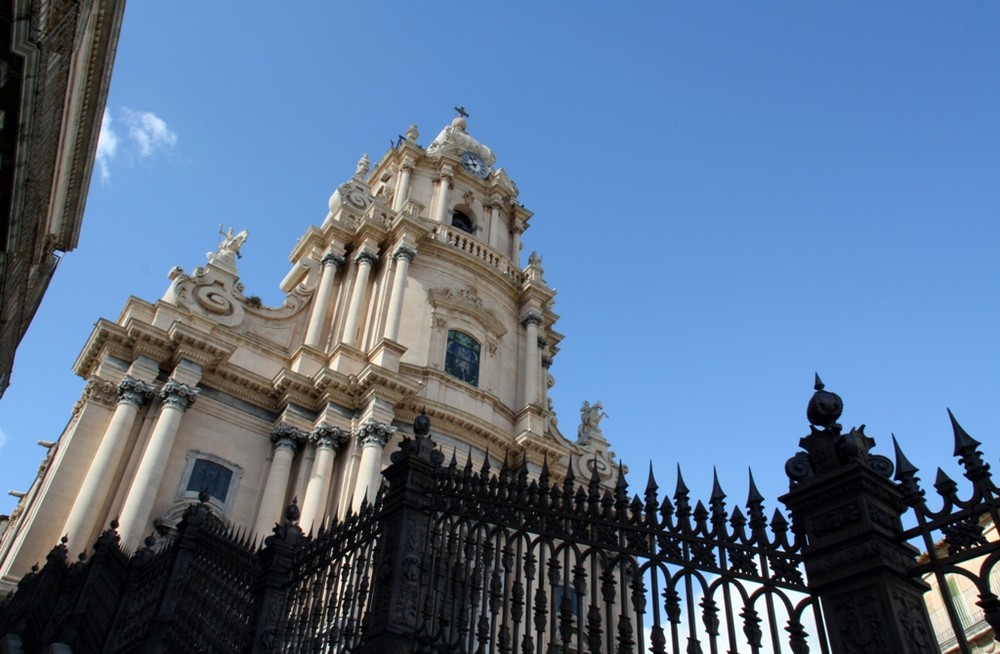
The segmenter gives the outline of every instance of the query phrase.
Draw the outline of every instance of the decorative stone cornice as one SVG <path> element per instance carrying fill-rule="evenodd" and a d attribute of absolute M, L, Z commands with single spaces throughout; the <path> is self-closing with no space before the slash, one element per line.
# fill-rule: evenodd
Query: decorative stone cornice
<path fill-rule="evenodd" d="M 321 260 L 321 264 L 325 266 L 327 265 L 331 265 L 337 268 L 341 267 L 345 260 L 345 258 L 332 252 L 328 252 Z"/>
<path fill-rule="evenodd" d="M 378 261 L 378 255 L 367 250 L 364 250 L 357 254 L 354 260 L 356 264 L 368 263 L 370 266 L 374 267 Z"/>
<path fill-rule="evenodd" d="M 275 450 L 283 448 L 290 449 L 293 453 L 297 451 L 298 447 L 305 442 L 308 436 L 304 431 L 298 429 L 287 423 L 282 422 L 272 429 L 269 437 Z"/>
<path fill-rule="evenodd" d="M 521 317 L 520 322 L 522 325 L 527 326 L 531 324 L 537 325 L 541 325 L 543 321 L 543 317 L 541 313 L 532 310 L 527 312 Z"/>
<path fill-rule="evenodd" d="M 314 429 L 309 438 L 316 448 L 327 448 L 332 449 L 337 453 L 350 438 L 350 432 L 338 427 L 324 423 Z"/>
<path fill-rule="evenodd" d="M 360 447 L 364 447 L 370 445 L 376 445 L 381 448 L 385 446 L 388 442 L 396 428 L 390 426 L 370 418 L 361 425 L 355 431 L 355 436 Z"/>
<path fill-rule="evenodd" d="M 117 386 L 118 404 L 128 403 L 140 408 L 146 404 L 154 395 L 155 391 L 155 387 L 127 375 L 122 380 Z"/>
<path fill-rule="evenodd" d="M 160 396 L 166 406 L 177 408 L 185 412 L 194 402 L 200 391 L 196 388 L 179 382 L 173 379 L 169 379 L 164 385 L 160 392 Z"/>
<path fill-rule="evenodd" d="M 408 261 L 412 262 L 417 253 L 416 249 L 405 245 L 401 245 L 396 248 L 392 255 L 393 260 L 399 260 L 400 258 L 404 258 Z"/>

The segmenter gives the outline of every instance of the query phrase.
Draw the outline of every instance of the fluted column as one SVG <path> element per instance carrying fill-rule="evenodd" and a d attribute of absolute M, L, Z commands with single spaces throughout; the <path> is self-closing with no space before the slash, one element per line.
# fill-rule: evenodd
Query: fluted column
<path fill-rule="evenodd" d="M 392 255 L 396 265 L 388 312 L 388 320 L 385 331 L 385 338 L 395 341 L 398 336 L 399 326 L 403 304 L 403 298 L 405 290 L 409 264 L 417 254 L 415 249 L 405 245 L 399 245 Z"/>
<path fill-rule="evenodd" d="M 305 345 L 318 348 L 324 336 L 325 319 L 329 309 L 330 301 L 333 295 L 337 270 L 344 263 L 344 258 L 331 252 L 324 256 L 321 263 L 322 271 L 316 298 L 312 310 L 304 341 Z"/>
<path fill-rule="evenodd" d="M 163 403 L 159 414 L 122 509 L 120 521 L 120 531 L 123 546 L 136 548 L 145 532 L 162 479 L 183 415 L 195 400 L 199 392 L 197 388 L 183 384 L 171 378 L 165 383 L 160 392 Z"/>
<path fill-rule="evenodd" d="M 406 157 L 403 162 L 400 169 L 398 182 L 393 204 L 393 210 L 398 211 L 402 208 L 409 194 L 409 189 L 411 174 L 414 167 L 414 162 L 411 157 Z"/>
<path fill-rule="evenodd" d="M 256 534 L 268 534 L 283 512 L 293 460 L 297 449 L 306 440 L 306 433 L 282 422 L 271 431 L 270 438 L 274 451 L 258 513 L 255 528 Z"/>
<path fill-rule="evenodd" d="M 538 384 L 540 377 L 540 361 L 538 351 L 538 327 L 543 319 L 540 313 L 533 311 L 529 311 L 522 317 L 521 322 L 526 328 L 525 366 L 523 383 L 525 391 L 524 404 L 535 404 L 539 402 L 538 391 Z"/>
<path fill-rule="evenodd" d="M 300 526 L 307 532 L 313 529 L 314 525 L 321 524 L 324 518 L 324 511 L 332 477 L 335 457 L 350 436 L 349 432 L 334 426 L 323 424 L 312 432 L 310 438 L 316 449 L 316 456 L 311 469 L 301 513 Z"/>
<path fill-rule="evenodd" d="M 367 284 L 371 270 L 378 261 L 378 256 L 370 251 L 364 250 L 355 257 L 357 269 L 354 286 L 343 335 L 343 342 L 350 346 L 356 346 L 358 339 L 358 326 L 361 310 L 367 291 Z"/>
<path fill-rule="evenodd" d="M 357 441 L 361 451 L 358 476 L 353 495 L 352 509 L 357 512 L 366 498 L 371 503 L 376 496 L 381 483 L 381 461 L 383 449 L 388 442 L 396 428 L 374 420 L 370 419 L 357 429 L 356 434 Z"/>
<path fill-rule="evenodd" d="M 435 210 L 434 220 L 439 223 L 444 223 L 448 202 L 448 197 L 453 175 L 453 168 L 449 165 L 445 165 L 442 169 L 439 179 L 439 183 L 437 199 Z"/>
<path fill-rule="evenodd" d="M 117 386 L 118 402 L 89 467 L 62 531 L 69 539 L 67 546 L 71 552 L 88 550 L 90 544 L 86 541 L 94 527 L 94 521 L 103 518 L 96 513 L 104 504 L 125 450 L 125 445 L 134 425 L 139 409 L 153 397 L 156 388 L 127 375 Z"/>

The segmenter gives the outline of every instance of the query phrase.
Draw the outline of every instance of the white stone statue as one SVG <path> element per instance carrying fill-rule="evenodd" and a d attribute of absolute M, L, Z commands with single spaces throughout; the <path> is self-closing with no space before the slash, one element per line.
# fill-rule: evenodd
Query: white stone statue
<path fill-rule="evenodd" d="M 364 153 L 358 162 L 354 178 L 364 179 L 367 175 L 370 169 L 370 161 L 367 153 Z"/>
<path fill-rule="evenodd" d="M 248 237 L 248 230 L 245 229 L 234 235 L 232 226 L 224 233 L 220 224 L 219 234 L 222 238 L 218 251 L 219 253 L 228 252 L 235 254 L 238 258 L 241 257 L 240 252 L 240 247 L 244 244 Z"/>
<path fill-rule="evenodd" d="M 208 252 L 207 256 L 209 263 L 227 269 L 236 271 L 235 260 L 241 257 L 240 250 L 242 246 L 247 240 L 249 233 L 247 228 L 238 233 L 234 234 L 231 227 L 224 232 L 220 224 L 219 231 L 221 238 L 220 243 L 216 252 Z"/>
<path fill-rule="evenodd" d="M 578 444 L 587 445 L 593 436 L 603 436 L 599 426 L 600 420 L 609 416 L 604 412 L 602 403 L 598 401 L 591 405 L 585 400 L 580 410 L 581 416 L 581 423 L 578 429 Z"/>

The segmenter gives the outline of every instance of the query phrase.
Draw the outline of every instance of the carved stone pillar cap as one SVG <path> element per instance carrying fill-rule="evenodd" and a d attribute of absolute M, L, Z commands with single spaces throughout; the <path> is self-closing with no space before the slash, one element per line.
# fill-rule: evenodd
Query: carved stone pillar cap
<path fill-rule="evenodd" d="M 275 449 L 282 447 L 290 448 L 294 451 L 306 440 L 307 434 L 303 431 L 283 422 L 276 426 L 271 432 L 269 437 Z"/>
<path fill-rule="evenodd" d="M 332 252 L 329 252 L 322 258 L 321 263 L 323 265 L 331 265 L 335 267 L 339 267 L 342 266 L 345 260 L 343 256 L 336 254 Z"/>
<path fill-rule="evenodd" d="M 171 378 L 165 383 L 160 392 L 160 396 L 165 405 L 175 407 L 185 411 L 192 405 L 200 392 L 197 388 L 178 382 Z"/>
<path fill-rule="evenodd" d="M 350 436 L 349 431 L 324 423 L 312 431 L 309 437 L 311 441 L 318 448 L 330 448 L 335 451 L 339 451 L 343 445 L 347 442 Z"/>
<path fill-rule="evenodd" d="M 396 428 L 369 418 L 365 423 L 358 427 L 355 434 L 359 445 L 364 446 L 373 444 L 383 448 L 396 430 Z"/>
<path fill-rule="evenodd" d="M 535 311 L 527 311 L 521 318 L 520 323 L 526 326 L 530 324 L 539 325 L 543 322 L 543 317 L 539 312 Z"/>
<path fill-rule="evenodd" d="M 117 390 L 119 399 L 119 403 L 129 403 L 134 405 L 140 407 L 147 403 L 153 396 L 156 390 L 154 386 L 147 384 L 128 375 L 126 375 L 118 385 Z"/>
<path fill-rule="evenodd" d="M 363 250 L 357 254 L 354 260 L 357 264 L 366 263 L 373 266 L 378 262 L 378 255 L 367 250 Z"/>
<path fill-rule="evenodd" d="M 399 245 L 393 253 L 393 259 L 396 260 L 404 258 L 411 262 L 415 258 L 417 253 L 416 249 L 405 245 Z"/>

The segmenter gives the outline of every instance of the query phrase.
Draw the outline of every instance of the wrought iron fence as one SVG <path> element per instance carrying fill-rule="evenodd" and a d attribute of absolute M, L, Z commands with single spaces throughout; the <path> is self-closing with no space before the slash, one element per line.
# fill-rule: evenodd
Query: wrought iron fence
<path fill-rule="evenodd" d="M 782 500 L 792 515 L 791 525 L 780 510 L 768 511 L 751 476 L 745 504 L 730 508 L 717 478 L 707 502 L 693 501 L 679 470 L 673 494 L 662 494 L 651 470 L 642 492 L 632 494 L 620 469 L 611 489 L 596 475 L 577 481 L 570 466 L 557 483 L 546 462 L 537 478 L 521 467 L 445 463 L 421 418 L 395 453 L 376 502 L 308 537 L 301 532 L 294 505 L 263 547 L 215 520 L 203 503 L 188 510 L 175 538 L 157 551 L 148 546 L 131 555 L 122 551 L 113 528 L 102 534 L 90 559 L 68 564 L 64 545 L 54 548 L 43 568 L 24 577 L 15 595 L 0 605 L 0 645 L 11 651 L 38 652 L 53 643 L 67 643 L 77 652 L 187 651 L 222 652 L 449 652 L 514 654 L 772 652 L 815 653 L 972 651 L 968 627 L 1000 624 L 1000 600 L 995 596 L 1000 548 L 995 534 L 999 494 L 975 441 L 952 418 L 956 452 L 972 490 L 962 496 L 957 483 L 939 470 L 934 486 L 940 500 L 929 504 L 915 469 L 896 444 L 895 463 L 871 451 L 874 443 L 860 428 L 844 434 L 837 421 L 842 403 L 818 381 L 808 414 L 813 428 L 785 468 L 793 484 Z M 924 599 L 928 580 L 940 596 L 936 617 L 948 616 L 953 632 L 935 637 Z M 981 615 L 963 609 L 962 598 L 972 592 Z M 899 518 L 909 510 L 914 525 L 904 528 Z"/>

